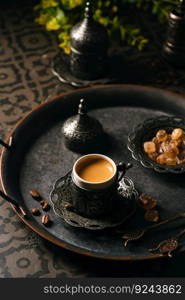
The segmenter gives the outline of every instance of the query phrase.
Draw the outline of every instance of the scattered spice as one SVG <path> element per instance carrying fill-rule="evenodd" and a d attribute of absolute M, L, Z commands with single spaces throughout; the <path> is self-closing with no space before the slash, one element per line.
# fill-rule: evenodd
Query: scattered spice
<path fill-rule="evenodd" d="M 141 194 L 139 198 L 139 204 L 146 210 L 151 210 L 157 206 L 157 200 L 150 196 L 146 194 Z"/>
<path fill-rule="evenodd" d="M 33 215 L 38 216 L 40 216 L 40 212 L 39 208 L 32 208 L 32 210 L 31 210 Z"/>
<path fill-rule="evenodd" d="M 39 201 L 43 211 L 48 211 L 50 208 L 49 202 L 46 200 L 42 200 L 42 197 L 39 191 L 35 189 L 29 191 L 30 194 L 34 199 Z M 48 214 L 44 214 L 41 219 L 42 224 L 46 226 L 48 226 L 52 224 L 52 222 L 49 215 Z M 32 208 L 31 210 L 32 214 L 36 216 L 40 216 L 41 214 L 41 212 L 39 208 Z"/>
<path fill-rule="evenodd" d="M 49 215 L 47 214 L 46 214 L 42 216 L 42 224 L 46 226 L 49 226 L 51 224 L 51 220 Z"/>
<path fill-rule="evenodd" d="M 148 210 L 147 212 L 146 210 L 145 216 L 145 220 L 150 222 L 157 223 L 159 220 L 159 214 L 157 210 Z"/>
<path fill-rule="evenodd" d="M 39 200 L 41 199 L 41 195 L 40 194 L 37 190 L 34 189 L 30 191 L 30 194 L 34 199 Z"/>
<path fill-rule="evenodd" d="M 49 202 L 47 200 L 44 200 L 40 201 L 40 203 L 42 207 L 42 208 L 44 211 L 48 211 L 50 208 Z"/>

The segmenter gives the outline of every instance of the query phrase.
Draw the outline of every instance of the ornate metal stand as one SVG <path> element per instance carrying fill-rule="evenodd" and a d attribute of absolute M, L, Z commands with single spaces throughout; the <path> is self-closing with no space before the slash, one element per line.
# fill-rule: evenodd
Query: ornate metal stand
<path fill-rule="evenodd" d="M 55 184 L 52 192 L 50 197 L 55 213 L 59 216 L 65 220 L 65 222 L 75 227 L 81 227 L 92 230 L 99 230 L 103 229 L 117 226 L 128 220 L 128 218 L 132 216 L 136 209 L 136 199 L 138 198 L 138 194 L 131 179 L 125 176 L 120 183 L 116 197 L 117 197 L 115 207 L 112 212 L 105 216 L 97 218 L 90 218 L 84 217 L 76 213 L 73 209 L 71 205 L 73 196 L 71 186 L 72 185 L 71 178 L 71 171 L 67 175 L 57 180 Z"/>

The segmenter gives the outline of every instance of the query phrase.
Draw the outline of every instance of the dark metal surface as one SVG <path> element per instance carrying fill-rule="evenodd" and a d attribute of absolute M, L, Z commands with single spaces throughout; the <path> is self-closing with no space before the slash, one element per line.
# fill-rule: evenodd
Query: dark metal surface
<path fill-rule="evenodd" d="M 56 99 L 41 106 L 30 114 L 18 125 L 13 134 L 14 140 L 14 151 L 11 153 L 5 149 L 3 150 L 1 164 L 1 177 L 3 186 L 8 195 L 15 198 L 21 198 L 29 211 L 34 205 L 28 190 L 35 188 L 41 192 L 44 198 L 47 198 L 57 177 L 64 175 L 72 166 L 78 155 L 66 150 L 63 143 L 60 129 L 63 121 L 75 113 L 80 98 L 85 97 L 91 114 L 100 120 L 111 139 L 112 143 L 104 153 L 108 155 L 117 162 L 121 160 L 130 161 L 131 156 L 126 146 L 128 133 L 133 126 L 138 124 L 146 118 L 153 117 L 163 114 L 172 114 L 183 116 L 185 112 L 185 102 L 183 96 L 163 91 L 159 89 L 147 88 L 136 86 L 119 86 L 96 87 L 70 93 Z M 30 215 L 30 220 L 23 221 L 41 235 L 52 242 L 71 250 L 83 254 L 110 259 L 133 260 L 160 257 L 158 254 L 152 255 L 147 250 L 152 243 L 154 235 L 147 235 L 146 239 L 127 249 L 123 248 L 120 234 L 115 234 L 115 230 L 93 233 L 89 231 L 72 227 L 66 224 L 52 212 L 51 216 L 54 222 L 52 227 L 47 229 L 42 226 L 39 220 Z M 150 194 L 158 200 L 160 213 L 162 220 L 185 210 L 184 195 L 184 176 L 157 174 L 151 170 L 147 170 L 138 163 L 134 163 L 134 167 L 128 171 L 128 176 L 133 179 L 137 188 L 144 193 Z M 165 229 L 155 233 L 155 240 L 167 237 L 169 233 L 175 233 L 180 223 L 169 230 Z M 125 225 L 124 230 L 132 228 L 137 224 L 142 225 L 139 216 L 135 216 L 132 221 Z M 37 123 L 37 130 L 34 129 Z"/>

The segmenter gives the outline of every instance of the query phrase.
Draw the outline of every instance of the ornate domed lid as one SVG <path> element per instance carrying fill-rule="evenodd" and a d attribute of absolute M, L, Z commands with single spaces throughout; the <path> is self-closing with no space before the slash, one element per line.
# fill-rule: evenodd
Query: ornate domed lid
<path fill-rule="evenodd" d="M 99 138 L 103 136 L 104 134 L 103 128 L 100 122 L 94 118 L 87 115 L 87 111 L 86 107 L 84 103 L 84 99 L 81 99 L 80 102 L 78 109 L 78 114 L 74 116 L 69 118 L 64 124 L 62 129 L 66 144 L 69 148 L 77 152 L 82 151 L 82 152 L 93 145 L 93 144 L 97 142 Z"/>
<path fill-rule="evenodd" d="M 90 0 L 86 3 L 84 19 L 82 21 L 75 25 L 71 31 L 70 37 L 71 39 L 71 47 L 76 50 L 80 52 L 92 52 L 103 51 L 107 50 L 109 42 L 108 34 L 104 26 L 100 24 L 93 19 L 93 7 L 92 0 Z"/>

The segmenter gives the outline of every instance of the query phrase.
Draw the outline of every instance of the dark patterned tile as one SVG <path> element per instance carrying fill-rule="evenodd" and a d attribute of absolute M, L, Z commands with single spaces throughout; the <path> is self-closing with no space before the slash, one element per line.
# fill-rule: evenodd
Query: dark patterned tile
<path fill-rule="evenodd" d="M 0 89 L 9 88 L 9 87 L 11 88 L 22 83 L 21 81 L 22 77 L 20 72 L 16 65 L 12 63 L 10 64 L 6 63 L 8 64 L 2 65 L 1 63 L 0 68 Z M 2 94 L 4 91 L 5 90 L 1 90 Z"/>
<path fill-rule="evenodd" d="M 52 43 L 52 41 L 49 34 L 45 32 L 36 30 L 33 30 L 28 32 L 16 35 L 16 40 L 17 44 L 21 50 L 21 51 L 26 52 L 31 52 L 35 51 L 44 50 L 49 47 Z"/>

